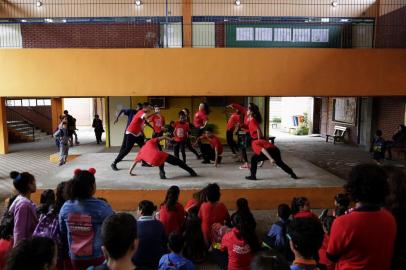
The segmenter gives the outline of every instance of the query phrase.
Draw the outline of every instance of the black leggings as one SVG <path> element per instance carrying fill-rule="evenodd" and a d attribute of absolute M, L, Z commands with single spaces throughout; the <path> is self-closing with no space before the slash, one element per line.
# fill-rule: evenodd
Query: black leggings
<path fill-rule="evenodd" d="M 192 175 L 197 173 L 191 168 L 185 163 L 178 158 L 174 156 L 169 154 L 165 162 L 166 162 L 172 165 L 177 166 L 188 172 L 188 173 Z M 164 164 L 160 165 L 162 166 L 159 166 L 160 174 L 163 175 L 161 174 L 165 175 L 164 166 Z"/>
<path fill-rule="evenodd" d="M 238 145 L 234 139 L 233 136 L 233 131 L 231 130 L 227 130 L 226 134 L 227 142 L 227 143 L 231 150 L 233 154 L 237 154 L 235 153 L 239 151 Z"/>
<path fill-rule="evenodd" d="M 99 130 L 95 131 L 97 130 L 94 130 L 95 135 L 97 143 L 103 142 L 102 141 L 102 134 L 103 132 Z"/>
<path fill-rule="evenodd" d="M 174 156 L 177 158 L 179 158 L 179 150 L 181 151 L 182 155 L 182 159 L 186 164 L 186 155 L 185 151 L 186 141 L 185 139 L 184 141 L 176 142 L 174 146 Z"/>
<path fill-rule="evenodd" d="M 187 137 L 185 146 L 194 154 L 195 154 L 196 157 L 199 158 L 199 155 L 195 148 L 192 146 L 190 138 L 188 138 Z"/>
<path fill-rule="evenodd" d="M 203 160 L 206 162 L 215 161 L 215 151 L 211 146 L 210 144 L 201 144 L 201 148 Z M 217 162 L 220 163 L 221 163 L 222 156 L 218 156 L 218 158 Z"/>
<path fill-rule="evenodd" d="M 131 150 L 136 142 L 140 148 L 144 145 L 144 141 L 145 137 L 143 135 L 135 136 L 131 134 L 126 134 L 125 133 L 124 138 L 120 151 L 114 162 L 114 164 L 116 164 L 120 162 Z"/>
<path fill-rule="evenodd" d="M 290 175 L 293 174 L 293 170 L 286 164 L 282 161 L 280 150 L 277 148 L 272 147 L 267 149 L 266 149 L 272 158 L 275 162 L 275 164 L 283 170 Z M 260 155 L 253 155 L 251 159 L 251 166 L 250 171 L 251 169 L 251 176 L 256 176 L 257 168 L 257 163 L 261 161 L 264 161 L 268 159 L 262 152 Z"/>

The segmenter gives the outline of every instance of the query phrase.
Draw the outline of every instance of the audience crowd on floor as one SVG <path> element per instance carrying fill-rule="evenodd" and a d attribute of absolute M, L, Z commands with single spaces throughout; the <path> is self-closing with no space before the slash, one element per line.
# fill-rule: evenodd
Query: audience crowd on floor
<path fill-rule="evenodd" d="M 266 235 L 258 235 L 257 223 L 246 198 L 239 198 L 236 202 L 236 210 L 230 215 L 226 205 L 222 203 L 220 186 L 214 183 L 195 193 L 184 207 L 179 201 L 180 189 L 176 186 L 171 186 L 159 207 L 147 199 L 139 202 L 136 217 L 129 213 L 116 213 L 105 199 L 95 197 L 96 190 L 95 169 L 76 170 L 71 180 L 59 184 L 55 191 L 47 190 L 42 193 L 40 203 L 37 207 L 31 200 L 31 195 L 36 192 L 36 181 L 34 176 L 27 172 L 10 172 L 17 194 L 9 199 L 7 207 L 0 224 L 0 269 L 13 270 L 27 269 L 36 270 L 54 269 L 93 270 L 174 269 L 191 270 L 208 261 L 216 264 L 222 269 L 235 270 L 239 269 L 300 270 L 323 269 L 332 270 L 363 269 L 367 270 L 406 269 L 406 217 L 406 176 L 402 169 L 368 164 L 354 166 L 344 187 L 345 193 L 335 195 L 335 209 L 324 209 L 319 217 L 311 211 L 309 198 L 294 197 L 290 204 L 280 204 L 277 209 L 278 221 L 271 225 Z"/>

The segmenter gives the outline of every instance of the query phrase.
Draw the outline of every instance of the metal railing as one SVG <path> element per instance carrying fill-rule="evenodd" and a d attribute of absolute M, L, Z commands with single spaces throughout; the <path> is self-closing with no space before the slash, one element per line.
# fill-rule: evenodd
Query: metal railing
<path fill-rule="evenodd" d="M 19 131 L 16 127 L 14 129 L 19 135 L 23 135 L 24 137 L 29 138 L 31 137 L 32 141 L 35 141 L 35 125 L 21 114 L 15 110 L 9 107 L 6 107 L 7 118 L 7 122 L 10 126 L 14 124 L 23 123 L 24 125 L 29 127 L 30 134 L 29 132 L 28 135 L 24 132 Z"/>
<path fill-rule="evenodd" d="M 20 0 L 0 0 L 0 47 L 35 48 L 177 48 L 187 44 L 183 30 L 191 29 L 191 47 L 281 47 L 364 48 L 406 48 L 406 1 L 402 0 L 221 0 L 196 0 L 192 1 L 178 0 L 125 0 L 117 2 L 111 1 L 80 0 L 76 1 L 63 0 L 37 1 L 28 2 Z"/>

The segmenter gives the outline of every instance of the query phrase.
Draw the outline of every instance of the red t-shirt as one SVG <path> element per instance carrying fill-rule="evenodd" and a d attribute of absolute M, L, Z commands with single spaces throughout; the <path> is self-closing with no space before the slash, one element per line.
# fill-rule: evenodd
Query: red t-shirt
<path fill-rule="evenodd" d="M 227 127 L 227 131 L 234 131 L 237 123 L 241 125 L 242 123 L 240 115 L 236 113 L 232 113 L 229 119 L 228 118 Z"/>
<path fill-rule="evenodd" d="M 189 123 L 187 122 L 176 121 L 175 123 L 174 130 L 174 140 L 177 142 L 183 141 L 187 139 L 189 131 L 190 131 Z"/>
<path fill-rule="evenodd" d="M 258 123 L 255 119 L 251 118 L 253 119 L 249 120 L 248 127 L 250 135 L 252 139 L 258 139 L 258 134 L 257 130 L 261 128 L 260 127 Z"/>
<path fill-rule="evenodd" d="M 165 124 L 165 120 L 164 116 L 163 116 L 159 114 L 155 114 L 151 116 L 150 119 L 151 120 L 153 124 L 153 128 L 155 133 L 160 133 Z"/>
<path fill-rule="evenodd" d="M 229 232 L 223 236 L 221 243 L 221 251 L 228 251 L 228 270 L 249 270 L 252 259 L 252 254 L 251 249 L 247 242 L 243 239 L 239 239 L 238 234 L 239 236 L 239 231 L 234 227 L 231 232 Z"/>
<path fill-rule="evenodd" d="M 200 205 L 199 201 L 193 198 L 189 200 L 188 200 L 184 207 L 184 209 L 186 212 L 190 210 L 192 208 L 197 206 L 198 208 Z"/>
<path fill-rule="evenodd" d="M 211 228 L 214 223 L 220 223 L 224 225 L 225 221 L 230 219 L 229 213 L 225 205 L 224 204 L 219 202 L 215 203 L 208 202 L 204 202 L 201 206 L 198 215 L 202 222 L 202 231 L 206 241 L 209 242 L 211 234 Z"/>
<path fill-rule="evenodd" d="M 327 268 L 327 270 L 334 270 L 335 268 L 335 264 L 328 259 L 326 255 L 327 250 L 329 241 L 329 235 L 325 234 L 321 248 L 319 250 L 319 263 L 325 265 Z"/>
<path fill-rule="evenodd" d="M 252 141 L 252 148 L 253 152 L 257 155 L 260 155 L 262 150 L 262 148 L 268 149 L 269 148 L 275 148 L 275 146 L 267 140 L 259 139 L 260 140 L 256 140 Z"/>
<path fill-rule="evenodd" d="M 159 150 L 158 146 L 156 145 L 160 142 L 158 138 L 153 138 L 146 142 L 146 143 L 140 150 L 138 154 L 135 159 L 137 161 L 142 161 L 142 160 L 146 162 L 152 166 L 159 166 L 165 163 L 166 160 L 169 154 L 165 152 Z"/>
<path fill-rule="evenodd" d="M 308 210 L 304 211 L 300 211 L 297 213 L 291 216 L 294 218 L 314 218 L 318 219 L 318 217 L 312 212 Z"/>
<path fill-rule="evenodd" d="M 209 140 L 208 141 L 213 149 L 217 148 L 218 153 L 220 156 L 223 152 L 223 147 L 219 138 L 213 135 L 210 137 L 209 137 L 205 135 L 204 134 L 203 139 Z"/>
<path fill-rule="evenodd" d="M 159 212 L 159 219 L 160 221 L 164 226 L 166 234 L 168 235 L 173 232 L 181 232 L 181 229 L 184 223 L 185 217 L 186 214 L 182 205 L 178 203 L 175 206 L 175 210 L 173 211 L 169 211 L 166 207 L 166 205 L 161 205 Z"/>
<path fill-rule="evenodd" d="M 143 130 L 144 126 L 144 120 L 142 117 L 144 116 L 145 112 L 143 109 L 139 111 L 135 114 L 135 115 L 130 123 L 127 128 L 127 132 L 131 133 L 138 136 Z"/>
<path fill-rule="evenodd" d="M 5 265 L 6 260 L 8 252 L 12 249 L 13 245 L 13 241 L 10 239 L 11 240 L 0 239 L 0 270 L 1 268 L 2 270 Z"/>
<path fill-rule="evenodd" d="M 195 113 L 194 117 L 194 121 L 193 122 L 195 127 L 198 128 L 202 127 L 207 120 L 208 120 L 208 116 L 206 114 L 203 110 L 199 110 L 199 111 Z"/>
<path fill-rule="evenodd" d="M 386 210 L 380 209 L 376 211 L 361 209 L 357 209 L 350 213 L 339 217 L 334 222 L 331 231 L 327 254 L 340 257 L 336 263 L 336 270 L 383 270 L 390 269 L 396 234 L 396 223 L 394 217 Z"/>

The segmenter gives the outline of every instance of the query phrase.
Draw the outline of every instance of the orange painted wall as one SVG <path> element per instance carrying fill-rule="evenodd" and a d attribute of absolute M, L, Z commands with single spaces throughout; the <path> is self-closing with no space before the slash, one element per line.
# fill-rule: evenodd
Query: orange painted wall
<path fill-rule="evenodd" d="M 402 95 L 406 94 L 406 49 L 282 49 L 216 49 L 184 48 L 182 49 L 9 49 L 0 51 L 0 96 L 148 96 L 152 95 L 175 96 L 209 95 L 289 96 L 308 96 Z"/>

